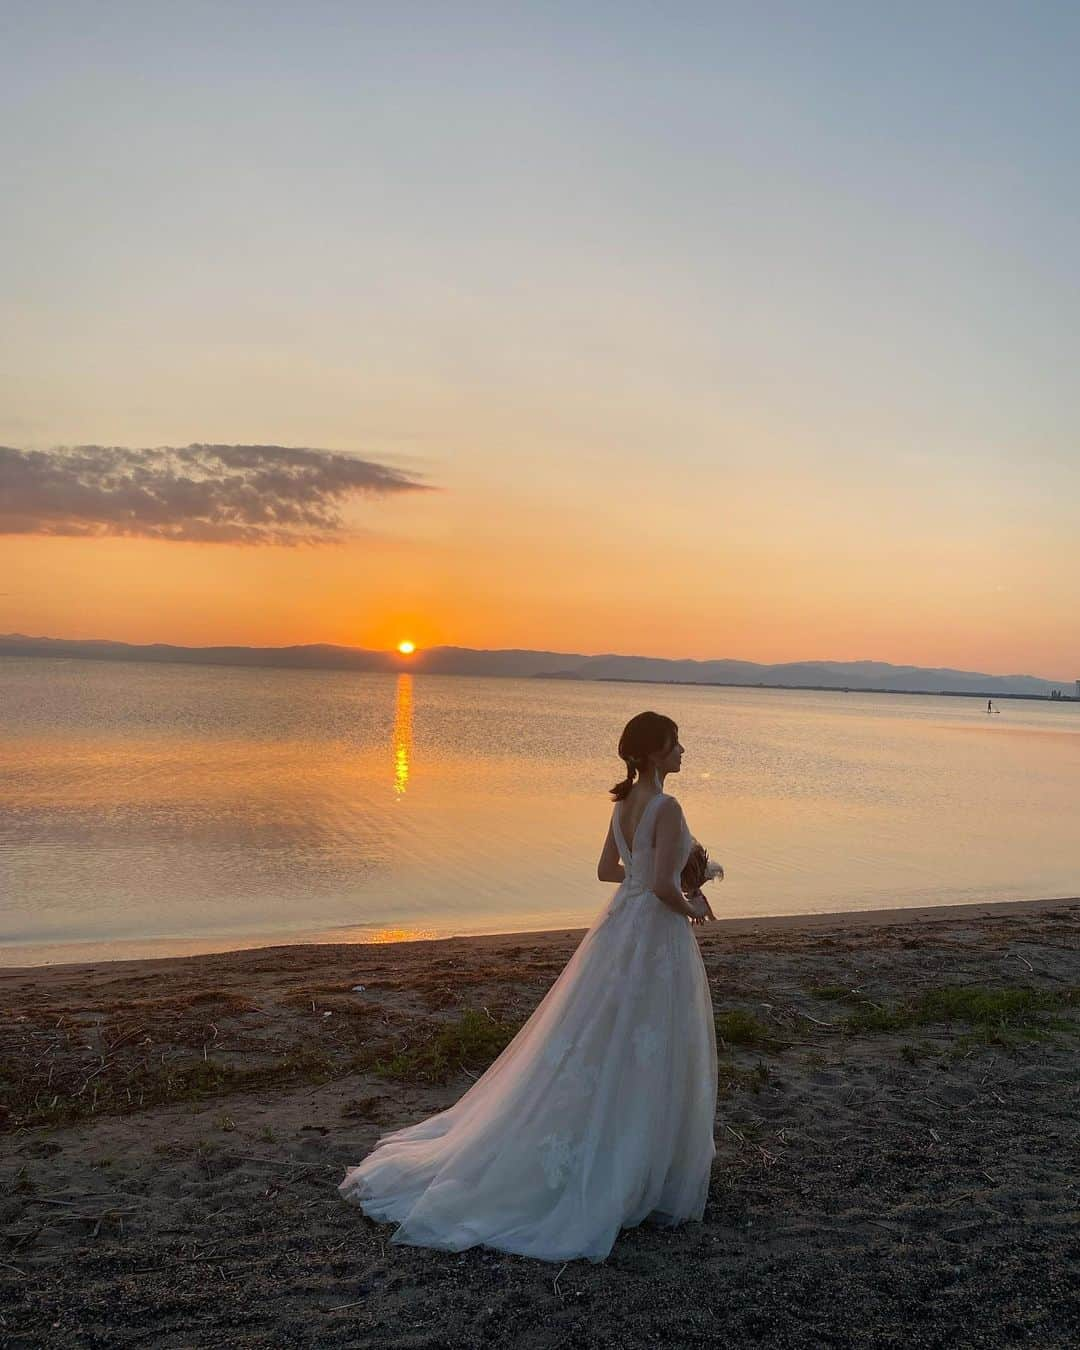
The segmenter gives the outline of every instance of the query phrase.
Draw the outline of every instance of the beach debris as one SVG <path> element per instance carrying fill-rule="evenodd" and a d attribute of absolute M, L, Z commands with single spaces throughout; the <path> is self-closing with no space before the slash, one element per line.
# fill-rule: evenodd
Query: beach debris
<path fill-rule="evenodd" d="M 332 1314 L 360 1306 L 366 1302 L 366 1298 L 322 1309 L 325 1314 Z"/>
<path fill-rule="evenodd" d="M 822 1021 L 799 1009 L 793 1007 L 792 1011 L 797 1015 L 802 1017 L 820 1027 L 832 1030 L 837 1029 L 839 1023 Z"/>
<path fill-rule="evenodd" d="M 365 992 L 365 985 L 359 984 L 352 987 L 353 992 Z"/>

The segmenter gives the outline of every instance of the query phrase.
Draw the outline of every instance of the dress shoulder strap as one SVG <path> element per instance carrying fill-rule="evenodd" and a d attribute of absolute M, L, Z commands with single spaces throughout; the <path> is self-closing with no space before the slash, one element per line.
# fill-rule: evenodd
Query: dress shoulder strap
<path fill-rule="evenodd" d="M 626 838 L 621 818 L 624 801 L 617 801 L 613 807 L 612 820 L 614 832 L 621 859 L 629 871 L 632 856 L 630 849 L 630 843 Z M 648 802 L 637 822 L 634 833 L 634 843 L 640 852 L 642 847 L 650 845 L 644 845 L 646 818 L 650 812 L 655 812 L 656 803 L 668 795 L 660 791 Z M 642 843 L 638 844 L 639 839 Z"/>
<path fill-rule="evenodd" d="M 650 813 L 655 817 L 660 804 L 668 795 L 660 791 L 647 804 L 638 822 L 635 832 L 635 843 L 640 837 L 644 844 L 645 838 L 643 828 Z"/>

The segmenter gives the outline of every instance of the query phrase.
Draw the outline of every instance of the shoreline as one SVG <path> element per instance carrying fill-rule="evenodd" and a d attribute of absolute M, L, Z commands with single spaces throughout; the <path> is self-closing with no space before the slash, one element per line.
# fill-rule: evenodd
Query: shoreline
<path fill-rule="evenodd" d="M 163 1345 L 453 1347 L 480 1350 L 735 1344 L 854 1347 L 965 1344 L 972 1325 L 982 1346 L 1073 1344 L 1080 1332 L 1080 1292 L 1075 1285 L 1075 1107 L 1080 1055 L 1080 899 L 720 921 L 695 930 L 709 983 L 718 1040 L 717 1151 L 703 1220 L 670 1229 L 626 1228 L 606 1262 L 553 1265 L 478 1247 L 456 1253 L 392 1245 L 393 1230 L 340 1201 L 336 1183 L 388 1132 L 450 1108 L 535 1010 L 580 943 L 580 928 L 370 944 L 292 944 L 230 953 L 0 970 L 0 1195 L 2 1337 L 20 1346 Z M 738 1290 L 739 1298 L 702 1298 L 702 1290 Z"/>
<path fill-rule="evenodd" d="M 370 936 L 347 936 L 350 930 L 322 930 L 310 933 L 274 935 L 247 940 L 230 937 L 222 940 L 240 945 L 219 945 L 211 938 L 124 939 L 113 942 L 88 940 L 84 943 L 26 944 L 25 951 L 42 953 L 41 959 L 18 963 L 11 959 L 25 949 L 11 946 L 0 957 L 0 977 L 56 970 L 71 972 L 104 965 L 118 967 L 260 952 L 281 952 L 292 949 L 356 947 L 392 948 L 463 941 L 481 947 L 510 941 L 563 939 L 588 932 L 588 925 L 547 929 L 507 930 L 485 933 L 460 933 L 387 939 Z M 1053 898 L 981 901 L 876 909 L 759 916 L 720 917 L 696 931 L 700 934 L 727 932 L 734 934 L 788 932 L 845 926 L 858 927 L 930 922 L 981 916 L 1038 913 L 1058 907 L 1080 903 L 1080 895 Z M 78 954 L 78 947 L 118 949 L 129 943 L 142 947 L 154 945 L 170 948 L 158 954 L 94 956 Z M 68 953 L 72 956 L 48 957 L 47 952 Z"/>
<path fill-rule="evenodd" d="M 907 689 L 888 687 L 824 685 L 818 684 L 783 684 L 755 682 L 714 681 L 605 676 L 583 677 L 538 674 L 530 678 L 577 680 L 581 683 L 596 682 L 600 683 L 661 684 L 667 686 L 685 685 L 708 688 L 739 688 L 794 692 L 821 692 L 847 694 L 880 694 L 923 697 L 955 697 L 994 700 L 1022 700 L 1054 703 L 1080 703 L 1080 694 L 1024 693 L 1020 692 L 998 693 L 988 690 Z M 1069 687 L 1066 681 L 1060 688 Z"/>
<path fill-rule="evenodd" d="M 1080 1071 L 1080 899 L 733 920 L 694 928 L 710 988 L 719 1049 L 716 1154 L 703 1220 L 671 1229 L 625 1228 L 606 1262 L 550 1264 L 479 1247 L 457 1253 L 393 1245 L 392 1230 L 341 1201 L 336 1184 L 386 1133 L 450 1108 L 490 1064 L 558 978 L 581 940 L 580 928 L 366 944 L 295 944 L 205 955 L 0 970 L 0 1238 L 0 1340 L 28 1348 L 106 1345 L 377 1346 L 382 1350 L 479 1350 L 700 1345 L 855 1346 L 967 1345 L 975 1325 L 980 1346 L 1072 1344 L 1080 1334 L 1080 1291 L 1075 1284 L 1076 1088 Z"/>

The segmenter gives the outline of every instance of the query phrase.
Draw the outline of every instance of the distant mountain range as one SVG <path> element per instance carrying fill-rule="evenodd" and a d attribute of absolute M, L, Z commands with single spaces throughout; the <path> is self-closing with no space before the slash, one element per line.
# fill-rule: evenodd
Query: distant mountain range
<path fill-rule="evenodd" d="M 770 665 L 731 660 L 693 661 L 608 654 L 595 656 L 514 649 L 489 651 L 447 646 L 421 650 L 408 657 L 386 652 L 324 644 L 269 648 L 247 647 L 186 647 L 163 644 L 138 645 L 102 640 L 72 640 L 9 634 L 0 636 L 0 654 L 78 659 L 393 672 L 404 670 L 441 674 L 749 686 L 1047 698 L 1058 689 L 1065 698 L 1077 696 L 1075 682 L 1054 682 L 1028 675 L 997 676 L 974 672 L 893 665 L 881 662 L 801 662 Z"/>

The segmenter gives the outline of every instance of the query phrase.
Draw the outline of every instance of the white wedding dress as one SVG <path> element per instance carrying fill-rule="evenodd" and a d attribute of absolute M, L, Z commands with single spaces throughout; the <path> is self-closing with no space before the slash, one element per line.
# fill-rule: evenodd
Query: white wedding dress
<path fill-rule="evenodd" d="M 582 1257 L 598 1263 L 608 1256 L 621 1228 L 647 1221 L 667 1225 L 703 1217 L 715 1149 L 713 1130 L 717 1098 L 716 1036 L 709 986 L 698 943 L 690 923 L 652 894 L 656 817 L 661 792 L 648 803 L 637 827 L 632 858 L 614 809 L 614 834 L 627 875 L 550 989 L 511 1043 L 451 1108 L 381 1137 L 363 1162 L 348 1170 L 338 1190 L 374 1220 L 399 1224 L 390 1242 L 455 1251 L 479 1245 L 557 1263 Z M 681 863 L 672 879 L 676 884 L 693 842 L 684 818 Z"/>

